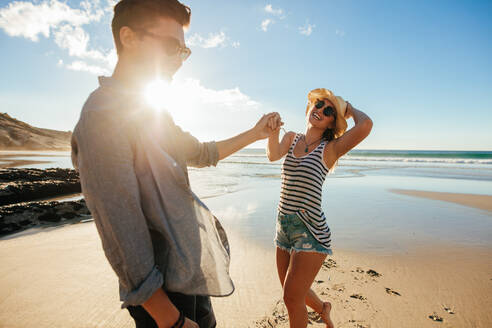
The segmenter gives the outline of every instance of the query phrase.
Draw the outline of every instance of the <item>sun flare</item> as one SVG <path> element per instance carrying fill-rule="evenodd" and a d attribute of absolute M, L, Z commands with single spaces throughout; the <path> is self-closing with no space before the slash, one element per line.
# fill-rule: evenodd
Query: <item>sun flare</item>
<path fill-rule="evenodd" d="M 174 107 L 174 103 L 173 96 L 172 87 L 171 83 L 158 79 L 156 79 L 148 84 L 144 92 L 144 96 L 147 103 L 152 107 L 157 110 L 169 109 Z"/>

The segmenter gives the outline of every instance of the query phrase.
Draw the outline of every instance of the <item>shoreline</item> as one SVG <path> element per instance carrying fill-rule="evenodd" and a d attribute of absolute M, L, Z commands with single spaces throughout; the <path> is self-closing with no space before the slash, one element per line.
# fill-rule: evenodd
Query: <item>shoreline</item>
<path fill-rule="evenodd" d="M 458 193 L 442 192 L 438 192 L 418 190 L 394 189 L 390 189 L 388 190 L 394 193 L 404 195 L 441 201 L 453 203 L 461 205 L 475 208 L 487 211 L 492 213 L 492 195 L 470 194 Z"/>

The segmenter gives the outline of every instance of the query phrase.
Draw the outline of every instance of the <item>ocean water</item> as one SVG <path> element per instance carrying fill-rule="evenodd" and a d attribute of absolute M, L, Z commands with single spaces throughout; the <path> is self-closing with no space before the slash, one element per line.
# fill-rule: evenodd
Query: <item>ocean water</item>
<path fill-rule="evenodd" d="M 332 245 L 335 252 L 337 248 L 393 253 L 409 251 L 415 244 L 443 242 L 492 247 L 492 213 L 452 203 L 392 193 L 390 189 L 399 189 L 492 195 L 492 152 L 354 150 L 340 159 L 335 171 L 327 177 L 323 190 L 323 208 L 332 232 Z M 233 230 L 254 242 L 273 248 L 276 210 L 280 189 L 280 172 L 282 160 L 271 163 L 266 157 L 264 149 L 245 149 L 220 162 L 217 167 L 199 168 L 189 168 L 191 187 L 219 218 L 227 230 Z M 52 167 L 71 167 L 70 154 L 62 152 L 35 153 L 31 152 L 0 152 L 0 162 L 19 160 L 43 161 L 42 163 L 28 164 L 21 167 L 47 168 Z"/>

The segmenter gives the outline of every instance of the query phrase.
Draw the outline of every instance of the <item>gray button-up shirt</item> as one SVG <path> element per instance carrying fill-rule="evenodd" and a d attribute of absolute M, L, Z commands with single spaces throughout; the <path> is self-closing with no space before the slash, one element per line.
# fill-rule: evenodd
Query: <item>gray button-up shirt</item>
<path fill-rule="evenodd" d="M 189 186 L 187 165 L 199 167 L 217 165 L 218 153 L 215 142 L 202 143 L 176 126 L 167 112 L 158 112 L 150 109 L 143 103 L 138 95 L 126 89 L 114 78 L 100 77 L 100 87 L 91 94 L 84 106 L 72 136 L 72 161 L 75 168 L 79 171 L 83 194 L 95 221 L 105 254 L 119 279 L 122 308 L 143 303 L 161 286 L 170 291 L 193 295 L 227 296 L 233 292 L 234 287 L 229 276 L 229 254 L 225 234 L 206 206 L 194 195 Z"/>

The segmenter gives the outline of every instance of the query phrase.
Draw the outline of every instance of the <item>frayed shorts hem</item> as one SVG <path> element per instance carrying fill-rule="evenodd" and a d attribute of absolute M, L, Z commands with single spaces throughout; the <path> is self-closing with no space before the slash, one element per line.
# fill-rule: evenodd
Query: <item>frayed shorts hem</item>
<path fill-rule="evenodd" d="M 276 240 L 275 239 L 275 244 L 278 248 L 283 250 L 289 253 L 290 254 L 292 254 L 292 252 L 304 252 L 317 253 L 327 255 L 333 255 L 333 253 L 332 249 L 325 249 L 321 250 L 317 249 L 302 249 L 294 247 L 287 247 L 281 244 Z"/>

